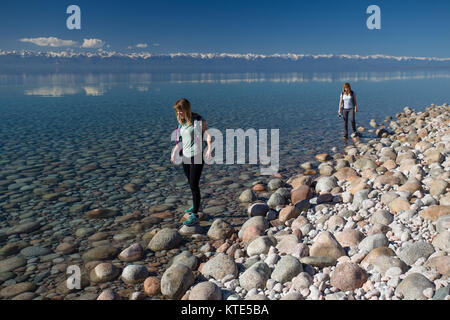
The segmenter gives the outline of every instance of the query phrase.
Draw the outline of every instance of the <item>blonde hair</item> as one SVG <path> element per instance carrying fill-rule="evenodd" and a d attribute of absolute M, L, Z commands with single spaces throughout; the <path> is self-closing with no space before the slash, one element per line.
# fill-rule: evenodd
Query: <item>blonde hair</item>
<path fill-rule="evenodd" d="M 347 83 L 349 82 L 345 83 L 343 87 L 342 94 L 343 96 L 345 93 L 345 89 L 348 88 L 349 90 L 350 96 L 353 96 L 353 92 L 349 83 Z"/>
<path fill-rule="evenodd" d="M 190 103 L 187 99 L 183 98 L 177 101 L 173 107 L 177 113 L 176 115 L 177 117 L 178 122 L 183 125 L 184 124 L 191 124 L 193 123 L 192 118 L 192 112 Z M 181 119 L 179 115 L 178 116 L 178 111 L 182 111 L 184 115 L 184 119 Z"/>

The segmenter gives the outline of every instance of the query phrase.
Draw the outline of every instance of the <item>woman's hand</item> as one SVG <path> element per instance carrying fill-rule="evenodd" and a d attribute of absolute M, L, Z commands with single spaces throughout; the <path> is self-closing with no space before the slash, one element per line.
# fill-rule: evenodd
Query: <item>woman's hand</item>
<path fill-rule="evenodd" d="M 354 112 L 357 113 L 357 107 L 355 105 Z"/>

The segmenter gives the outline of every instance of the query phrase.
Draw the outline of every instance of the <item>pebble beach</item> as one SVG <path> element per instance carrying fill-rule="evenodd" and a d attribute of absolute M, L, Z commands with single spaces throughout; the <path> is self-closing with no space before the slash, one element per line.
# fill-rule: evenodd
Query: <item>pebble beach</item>
<path fill-rule="evenodd" d="M 406 108 L 381 123 L 371 120 L 368 128 L 358 127 L 363 138 L 355 138 L 342 148 L 333 148 L 312 156 L 306 161 L 290 158 L 292 166 L 273 176 L 261 176 L 258 169 L 245 171 L 245 165 L 234 175 L 217 177 L 216 173 L 205 170 L 201 181 L 202 207 L 199 224 L 192 227 L 183 226 L 190 193 L 178 195 L 178 190 L 186 190 L 185 177 L 180 175 L 163 189 L 154 189 L 173 176 L 155 178 L 147 171 L 161 172 L 167 169 L 159 164 L 151 164 L 129 152 L 130 143 L 116 142 L 119 150 L 103 149 L 102 143 L 94 144 L 76 161 L 69 164 L 64 159 L 54 160 L 51 148 L 39 151 L 49 155 L 48 162 L 28 157 L 18 164 L 2 163 L 0 169 L 0 299 L 27 300 L 341 300 L 450 300 L 450 105 L 428 105 L 423 112 Z M 68 288 L 66 269 L 76 265 L 81 271 L 81 288 Z M 149 152 L 157 149 L 151 142 L 136 143 Z M 77 155 L 80 150 L 67 146 L 67 157 Z M 129 162 L 135 163 L 132 175 L 127 166 Z"/>

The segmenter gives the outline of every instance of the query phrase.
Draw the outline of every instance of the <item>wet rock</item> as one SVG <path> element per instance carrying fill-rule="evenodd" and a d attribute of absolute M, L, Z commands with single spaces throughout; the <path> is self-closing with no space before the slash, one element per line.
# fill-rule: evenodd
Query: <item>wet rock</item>
<path fill-rule="evenodd" d="M 114 259 L 117 255 L 118 253 L 118 249 L 114 247 L 107 245 L 105 246 L 101 246 L 91 249 L 83 254 L 82 258 L 85 263 L 91 261 L 99 260 L 100 261 L 106 260 L 110 260 Z"/>
<path fill-rule="evenodd" d="M 123 261 L 130 262 L 137 261 L 141 259 L 144 255 L 144 249 L 141 244 L 137 243 L 135 243 L 130 246 L 122 251 L 119 255 L 118 258 Z"/>

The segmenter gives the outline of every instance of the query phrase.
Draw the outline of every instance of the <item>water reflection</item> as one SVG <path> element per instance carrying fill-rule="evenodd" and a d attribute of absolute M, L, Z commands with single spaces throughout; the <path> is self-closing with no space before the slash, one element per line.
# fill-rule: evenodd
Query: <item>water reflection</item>
<path fill-rule="evenodd" d="M 101 96 L 112 90 L 113 86 L 128 84 L 127 88 L 141 92 L 149 92 L 151 83 L 159 83 L 163 82 L 175 84 L 192 83 L 213 83 L 218 84 L 251 83 L 269 82 L 274 83 L 297 83 L 320 82 L 328 83 L 337 82 L 355 82 L 362 81 L 375 82 L 405 80 L 444 79 L 450 79 L 450 70 L 439 70 L 441 71 L 375 72 L 321 73 L 195 73 L 141 73 L 69 74 L 11 75 L 0 75 L 0 85 L 4 86 L 11 85 L 21 85 L 26 87 L 24 94 L 47 97 L 59 97 L 81 93 L 87 96 Z"/>

